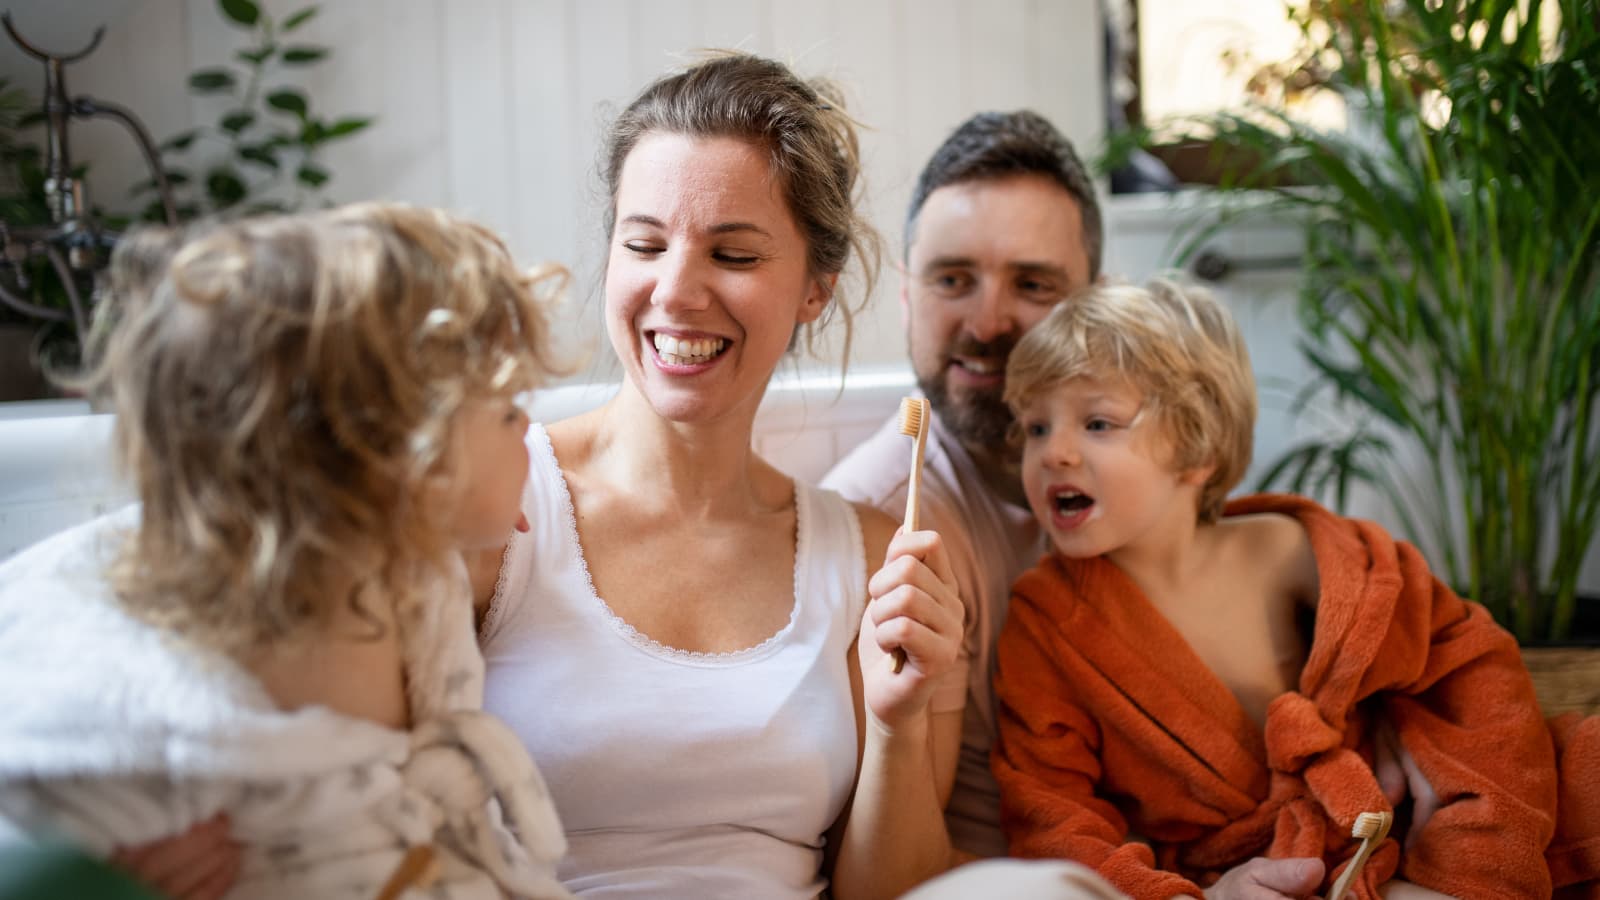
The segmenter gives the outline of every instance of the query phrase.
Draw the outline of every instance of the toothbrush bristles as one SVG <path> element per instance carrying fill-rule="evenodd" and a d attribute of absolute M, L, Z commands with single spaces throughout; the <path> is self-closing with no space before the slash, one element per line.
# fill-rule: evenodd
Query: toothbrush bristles
<path fill-rule="evenodd" d="M 902 398 L 900 409 L 899 427 L 902 434 L 914 437 L 920 432 L 923 413 L 923 403 L 919 398 Z"/>
<path fill-rule="evenodd" d="M 1352 837 L 1364 839 L 1374 837 L 1381 839 L 1386 828 L 1386 814 L 1379 812 L 1367 812 L 1358 815 L 1352 827 Z"/>

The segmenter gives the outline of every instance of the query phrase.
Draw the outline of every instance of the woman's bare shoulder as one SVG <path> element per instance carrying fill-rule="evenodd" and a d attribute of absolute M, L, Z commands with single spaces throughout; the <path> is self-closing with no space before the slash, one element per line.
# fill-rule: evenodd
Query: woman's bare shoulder
<path fill-rule="evenodd" d="M 853 502 L 862 532 L 869 572 L 874 570 L 886 557 L 889 544 L 898 530 L 900 523 L 878 508 L 865 503 Z"/>

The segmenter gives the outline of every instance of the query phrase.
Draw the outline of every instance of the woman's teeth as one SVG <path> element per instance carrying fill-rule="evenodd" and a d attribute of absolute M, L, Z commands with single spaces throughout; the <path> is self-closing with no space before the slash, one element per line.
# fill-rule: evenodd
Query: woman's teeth
<path fill-rule="evenodd" d="M 722 352 L 727 342 L 721 338 L 693 339 L 681 339 L 658 333 L 653 336 L 653 342 L 656 352 L 662 361 L 670 365 L 688 365 L 705 362 Z"/>

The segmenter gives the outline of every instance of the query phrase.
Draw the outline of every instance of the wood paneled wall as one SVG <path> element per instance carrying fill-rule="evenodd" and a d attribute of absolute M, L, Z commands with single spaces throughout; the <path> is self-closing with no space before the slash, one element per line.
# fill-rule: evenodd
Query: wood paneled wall
<path fill-rule="evenodd" d="M 589 376 L 614 373 L 598 337 L 597 286 L 603 243 L 599 225 L 602 200 L 594 170 L 600 135 L 610 115 L 655 76 L 708 47 L 735 47 L 778 57 L 808 75 L 828 75 L 846 86 L 853 114 L 865 125 L 866 205 L 897 259 L 906 200 L 920 164 L 953 126 L 978 109 L 1032 107 L 1053 120 L 1088 152 L 1104 130 L 1098 0 L 653 0 L 323 0 L 318 15 L 294 36 L 333 48 L 331 58 L 302 72 L 315 106 L 329 114 L 375 114 L 375 127 L 328 152 L 333 200 L 390 199 L 448 207 L 479 218 L 504 233 L 520 259 L 565 261 L 577 275 L 565 333 L 596 349 Z M 68 68 L 69 89 L 129 105 L 159 138 L 217 119 L 222 101 L 189 95 L 184 82 L 193 68 L 229 62 L 242 34 L 222 19 L 213 0 L 100 0 L 109 26 L 106 42 L 89 59 Z M 145 174 L 133 146 L 115 125 L 93 123 L 74 132 L 74 152 L 93 162 L 89 181 L 98 203 L 112 209 L 133 207 L 125 191 Z M 905 358 L 896 272 L 887 266 L 857 332 L 851 363 L 898 363 Z M 19 24 L 86 38 L 97 8 L 92 0 L 12 0 Z M 37 66 L 0 40 L 0 73 L 35 91 L 41 83 Z M 260 0 L 280 20 L 306 0 Z M 838 370 L 836 339 L 826 360 L 803 363 Z"/>

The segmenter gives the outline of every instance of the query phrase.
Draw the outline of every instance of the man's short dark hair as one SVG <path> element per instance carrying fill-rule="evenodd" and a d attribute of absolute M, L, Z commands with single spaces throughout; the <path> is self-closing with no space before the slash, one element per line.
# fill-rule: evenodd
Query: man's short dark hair
<path fill-rule="evenodd" d="M 1104 228 L 1097 198 L 1086 168 L 1069 141 L 1047 120 L 1029 109 L 1010 112 L 980 112 L 964 122 L 940 145 L 919 175 L 908 211 L 905 232 L 908 250 L 920 211 L 927 199 L 939 187 L 966 181 L 1035 174 L 1057 181 L 1077 202 L 1082 220 L 1084 248 L 1088 260 L 1091 280 L 1100 276 Z"/>

